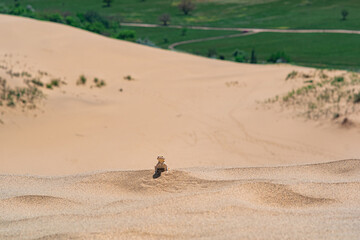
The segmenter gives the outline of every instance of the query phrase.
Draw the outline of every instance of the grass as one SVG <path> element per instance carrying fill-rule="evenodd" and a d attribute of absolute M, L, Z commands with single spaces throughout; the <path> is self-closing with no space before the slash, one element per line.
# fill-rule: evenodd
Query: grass
<path fill-rule="evenodd" d="M 321 119 L 319 118 L 335 119 L 342 117 L 348 118 L 351 115 L 360 113 L 360 90 L 360 75 L 353 73 L 347 73 L 340 76 L 336 76 L 330 77 L 322 71 L 316 71 L 311 75 L 300 73 L 295 74 L 291 73 L 287 76 L 291 76 L 292 81 L 301 83 L 303 85 L 286 93 L 281 97 L 277 96 L 273 99 L 269 99 L 265 102 L 273 104 L 277 102 L 286 109 L 292 108 L 296 109 L 299 114 L 311 119 Z M 312 78 L 311 84 L 307 79 Z M 288 82 L 289 78 L 286 79 Z"/>
<path fill-rule="evenodd" d="M 83 75 L 81 75 L 77 81 L 76 84 L 79 85 L 85 85 L 87 81 L 87 78 Z"/>
<path fill-rule="evenodd" d="M 12 108 L 19 106 L 23 108 L 31 109 L 35 109 L 37 102 L 45 97 L 41 90 L 39 90 L 36 84 L 31 84 L 31 82 L 24 81 L 27 87 L 12 87 L 8 85 L 6 79 L 0 77 L 0 106 L 6 106 Z"/>
<path fill-rule="evenodd" d="M 203 42 L 199 43 L 193 43 L 179 46 L 177 49 L 199 55 L 207 56 L 209 49 L 216 49 L 218 55 L 223 55 L 228 60 L 234 60 L 233 54 L 236 49 L 243 51 L 250 55 L 252 49 L 255 49 L 258 62 L 266 62 L 270 55 L 279 51 L 284 51 L 291 59 L 293 63 L 300 65 L 322 68 L 336 68 L 354 70 L 360 70 L 360 64 L 360 35 L 331 34 L 325 33 L 305 33 L 301 34 L 293 33 L 260 33 L 258 34 L 245 36 L 241 37 Z"/>
<path fill-rule="evenodd" d="M 41 80 L 37 79 L 32 79 L 31 82 L 32 83 L 35 85 L 40 86 L 38 87 L 43 87 L 44 85 L 44 84 Z"/>
<path fill-rule="evenodd" d="M 360 103 L 360 92 L 359 92 L 355 94 L 354 93 L 353 100 L 354 98 L 353 102 L 356 103 Z"/>
<path fill-rule="evenodd" d="M 238 31 L 218 31 L 214 30 L 210 31 L 202 30 L 186 29 L 188 28 L 180 29 L 164 27 L 151 28 L 135 27 L 122 27 L 128 30 L 132 30 L 136 32 L 136 39 L 140 38 L 143 39 L 148 39 L 152 42 L 157 46 L 162 48 L 166 48 L 173 43 L 183 41 L 195 39 L 199 39 L 218 36 L 229 35 L 239 33 Z M 184 29 L 186 30 L 184 35 Z"/>
<path fill-rule="evenodd" d="M 93 79 L 95 86 L 96 87 L 100 88 L 106 86 L 106 84 L 104 80 L 101 80 L 97 78 L 94 78 L 94 81 Z"/>
<path fill-rule="evenodd" d="M 115 38 L 122 38 L 151 46 L 166 48 L 172 43 L 194 39 L 233 34 L 233 31 L 208 31 L 187 29 L 186 26 L 238 27 L 249 28 L 302 29 L 345 29 L 356 30 L 360 29 L 360 4 L 358 0 L 346 0 L 342 1 L 332 0 L 218 0 L 207 1 L 195 0 L 196 9 L 186 16 L 177 9 L 178 0 L 144 0 L 117 0 L 113 2 L 111 7 L 104 8 L 101 0 L 76 0 L 68 1 L 46 0 L 21 0 L 22 11 L 11 9 L 14 4 L 14 0 L 3 0 L 0 4 L 0 12 L 7 12 L 11 14 L 25 15 L 45 20 L 65 23 L 70 25 Z M 255 49 L 257 62 L 266 62 L 271 56 L 284 55 L 286 61 L 290 61 L 295 64 L 320 68 L 336 68 L 352 70 L 359 70 L 360 47 L 358 43 L 360 35 L 338 34 L 298 34 L 264 33 L 240 38 L 224 39 L 185 45 L 179 47 L 180 50 L 200 55 L 228 60 L 235 60 L 232 54 L 236 49 L 241 50 L 247 54 L 236 56 L 236 61 L 240 62 L 249 61 L 251 50 Z M 184 29 L 125 27 L 120 27 L 119 22 L 155 23 L 160 24 L 158 17 L 166 12 L 172 16 L 170 24 L 183 25 Z M 345 8 L 349 13 L 346 20 L 342 20 L 341 13 Z M 31 5 L 35 12 L 25 13 L 27 5 Z M 279 58 L 272 61 L 277 62 Z"/>
<path fill-rule="evenodd" d="M 171 15 L 171 24 L 190 25 L 200 25 L 226 27 L 247 27 L 270 28 L 299 28 L 356 29 L 360 29 L 360 15 L 356 13 L 360 12 L 360 5 L 358 0 L 345 0 L 341 1 L 335 0 L 278 0 L 274 1 L 266 0 L 250 0 L 228 1 L 224 0 L 202 1 L 195 1 L 196 5 L 196 9 L 187 16 L 183 15 L 178 9 L 176 4 L 180 1 L 158 0 L 147 1 L 133 0 L 122 0 L 114 1 L 110 8 L 104 8 L 101 0 L 73 0 L 69 1 L 49 0 L 20 0 L 21 4 L 25 6 L 29 4 L 37 11 L 56 12 L 74 14 L 90 10 L 94 10 L 106 16 L 119 18 L 123 21 L 127 22 L 160 23 L 158 19 L 160 15 L 167 13 Z M 348 10 L 349 14 L 346 21 L 342 21 L 341 11 L 345 9 Z M 3 0 L 2 2 L 8 5 L 12 5 L 14 0 Z"/>
<path fill-rule="evenodd" d="M 135 79 L 130 75 L 126 75 L 128 76 L 124 76 L 124 80 L 126 80 L 131 81 Z"/>

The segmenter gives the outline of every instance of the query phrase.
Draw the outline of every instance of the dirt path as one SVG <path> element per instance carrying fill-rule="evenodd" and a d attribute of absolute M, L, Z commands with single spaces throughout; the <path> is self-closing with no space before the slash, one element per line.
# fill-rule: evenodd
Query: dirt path
<path fill-rule="evenodd" d="M 176 47 L 180 45 L 192 43 L 199 42 L 214 40 L 229 38 L 238 37 L 248 35 L 255 34 L 255 32 L 246 32 L 248 33 L 243 33 L 228 35 L 212 37 L 197 39 L 183 41 L 174 43 L 168 46 L 170 47 L 167 47 L 171 50 L 175 50 L 175 46 Z"/>
<path fill-rule="evenodd" d="M 272 29 L 250 28 L 225 28 L 213 27 L 193 26 L 168 25 L 170 26 L 166 26 L 168 28 L 180 28 L 180 29 L 185 27 L 189 29 L 206 30 L 232 31 L 238 31 L 245 32 L 243 31 L 259 33 L 262 32 L 267 32 L 288 33 L 333 33 L 354 34 L 360 34 L 360 30 L 353 30 L 331 29 Z M 123 23 L 120 25 L 124 26 L 145 27 L 153 28 L 155 27 L 166 27 L 162 25 L 152 24 L 130 23 Z"/>
<path fill-rule="evenodd" d="M 185 44 L 214 40 L 229 38 L 244 36 L 263 32 L 286 33 L 331 33 L 354 34 L 360 34 L 360 31 L 356 30 L 329 29 L 272 29 L 250 28 L 228 28 L 214 27 L 192 26 L 187 26 L 185 27 L 189 29 L 204 30 L 229 31 L 239 31 L 243 33 L 228 35 L 198 39 L 189 40 L 178 42 L 171 44 L 168 48 L 175 51 L 175 47 Z M 122 23 L 121 26 L 145 27 L 151 28 L 160 27 L 166 27 L 164 26 L 155 24 L 133 23 Z M 165 28 L 175 28 L 180 29 L 184 28 L 184 26 L 176 25 L 170 25 Z"/>

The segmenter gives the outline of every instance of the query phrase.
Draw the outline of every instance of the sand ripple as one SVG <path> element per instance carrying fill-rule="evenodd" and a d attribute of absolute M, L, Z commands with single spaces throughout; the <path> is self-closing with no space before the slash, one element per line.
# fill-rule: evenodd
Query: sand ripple
<path fill-rule="evenodd" d="M 190 239 L 240 239 L 245 237 L 249 239 L 287 239 L 290 233 L 295 234 L 293 239 L 357 239 L 360 223 L 360 160 L 344 160 L 321 164 L 263 168 L 201 169 L 174 170 L 157 179 L 152 179 L 152 171 L 107 172 L 87 175 L 80 175 L 52 178 L 45 178 L 1 175 L 0 215 L 0 239 Z M 332 230 L 335 225 L 338 230 L 335 235 Z"/>

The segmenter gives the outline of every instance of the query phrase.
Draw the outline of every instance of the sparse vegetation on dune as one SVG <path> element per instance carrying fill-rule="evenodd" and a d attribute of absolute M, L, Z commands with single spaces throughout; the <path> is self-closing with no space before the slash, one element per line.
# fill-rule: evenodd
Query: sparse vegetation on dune
<path fill-rule="evenodd" d="M 340 75 L 332 76 L 321 70 L 310 74 L 302 73 L 294 71 L 288 74 L 286 78 L 287 81 L 292 81 L 301 82 L 301 86 L 288 92 L 282 96 L 277 96 L 274 98 L 266 100 L 266 103 L 279 103 L 282 108 L 290 109 L 294 109 L 301 115 L 306 117 L 309 119 L 332 119 L 345 118 L 349 119 L 349 117 L 360 113 L 360 75 L 356 73 L 344 73 Z"/>
<path fill-rule="evenodd" d="M 35 109 L 37 105 L 35 105 L 45 97 L 45 96 L 41 90 L 37 86 L 33 84 L 29 81 L 24 81 L 26 87 L 10 87 L 6 79 L 0 77 L 0 106 L 5 106 L 13 108 L 18 107 L 29 109 Z"/>
<path fill-rule="evenodd" d="M 4 64 L 0 66 L 0 76 L 5 76 L 0 78 L 0 104 L 1 116 L 11 109 L 19 109 L 22 111 L 38 109 L 40 104 L 46 97 L 44 90 L 49 89 L 59 88 L 67 83 L 59 78 L 54 77 L 48 72 L 39 70 L 30 72 L 17 60 L 15 65 L 9 63 L 6 53 L 5 55 L 5 59 L 1 60 Z M 20 71 L 15 69 L 20 69 L 25 69 Z"/>
<path fill-rule="evenodd" d="M 80 75 L 80 76 L 76 83 L 78 85 L 85 85 L 87 81 L 87 79 L 84 75 Z"/>
<path fill-rule="evenodd" d="M 90 88 L 94 87 L 101 88 L 105 86 L 106 86 L 106 84 L 105 80 L 101 79 L 100 79 L 97 77 L 96 76 L 93 80 L 93 84 L 95 85 L 91 85 Z M 88 79 L 87 78 L 85 75 L 80 75 L 76 83 L 76 85 L 84 85 L 82 86 L 86 85 Z"/>
<path fill-rule="evenodd" d="M 94 82 L 95 86 L 96 87 L 100 88 L 106 86 L 106 84 L 104 80 L 101 80 L 97 78 L 94 78 Z"/>
<path fill-rule="evenodd" d="M 131 81 L 135 79 L 130 75 L 126 75 L 128 76 L 124 76 L 124 80 L 126 80 Z"/>

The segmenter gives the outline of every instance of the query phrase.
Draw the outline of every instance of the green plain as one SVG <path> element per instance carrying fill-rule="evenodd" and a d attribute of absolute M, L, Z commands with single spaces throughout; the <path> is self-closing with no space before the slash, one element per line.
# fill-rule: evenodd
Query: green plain
<path fill-rule="evenodd" d="M 114 0 L 111 7 L 103 7 L 102 0 L 19 0 L 21 6 L 31 5 L 38 12 L 57 13 L 74 16 L 78 13 L 84 13 L 90 10 L 95 11 L 106 17 L 122 22 L 151 23 L 160 24 L 158 17 L 164 13 L 170 13 L 172 25 L 226 27 L 293 29 L 341 29 L 360 30 L 360 0 L 346 0 L 342 1 L 334 0 L 194 0 L 197 8 L 188 15 L 182 14 L 176 6 L 181 0 Z M 264 33 L 240 37 L 182 45 L 176 49 L 200 55 L 207 56 L 210 50 L 216 50 L 218 57 L 223 56 L 227 60 L 234 60 L 232 54 L 236 49 L 244 51 L 250 55 L 251 50 L 255 49 L 257 57 L 259 63 L 266 61 L 270 55 L 279 51 L 284 51 L 291 59 L 291 63 L 301 65 L 323 68 L 338 68 L 360 71 L 360 35 L 346 34 L 324 34 Z M 234 34 L 239 32 L 227 31 L 208 31 L 187 29 L 185 36 L 182 29 L 174 29 L 166 27 L 147 28 L 122 26 L 120 30 L 126 29 L 135 31 L 136 39 L 148 39 L 158 47 L 167 48 L 170 44 L 187 40 Z M 12 6 L 15 0 L 3 0 L 0 4 L 0 8 L 5 5 Z M 346 20 L 341 20 L 341 12 L 345 8 L 349 13 Z"/>
<path fill-rule="evenodd" d="M 35 10 L 74 14 L 90 10 L 94 10 L 108 16 L 119 17 L 125 22 L 154 23 L 159 23 L 158 18 L 163 13 L 171 14 L 172 24 L 187 25 L 202 25 L 207 26 L 230 27 L 274 28 L 315 29 L 360 29 L 360 0 L 344 0 L 340 1 L 336 0 L 210 0 L 206 1 L 202 0 L 194 1 L 196 4 L 196 9 L 187 16 L 183 14 L 177 9 L 177 5 L 181 0 L 114 0 L 110 8 L 103 7 L 102 0 L 19 0 L 21 4 L 25 6 L 30 4 Z M 341 11 L 346 8 L 349 12 L 348 18 L 345 22 L 341 20 Z M 13 0 L 2 0 L 2 2 L 8 5 L 13 4 Z"/>
<path fill-rule="evenodd" d="M 283 51 L 291 58 L 291 62 L 301 65 L 322 68 L 337 68 L 355 70 L 360 71 L 360 35 L 350 34 L 311 33 L 260 33 L 241 37 L 233 38 L 181 45 L 177 49 L 199 55 L 206 56 L 210 49 L 215 49 L 218 55 L 223 55 L 228 60 L 234 60 L 233 54 L 236 49 L 251 54 L 251 50 L 254 49 L 257 57 L 258 62 L 265 62 L 272 53 Z"/>

